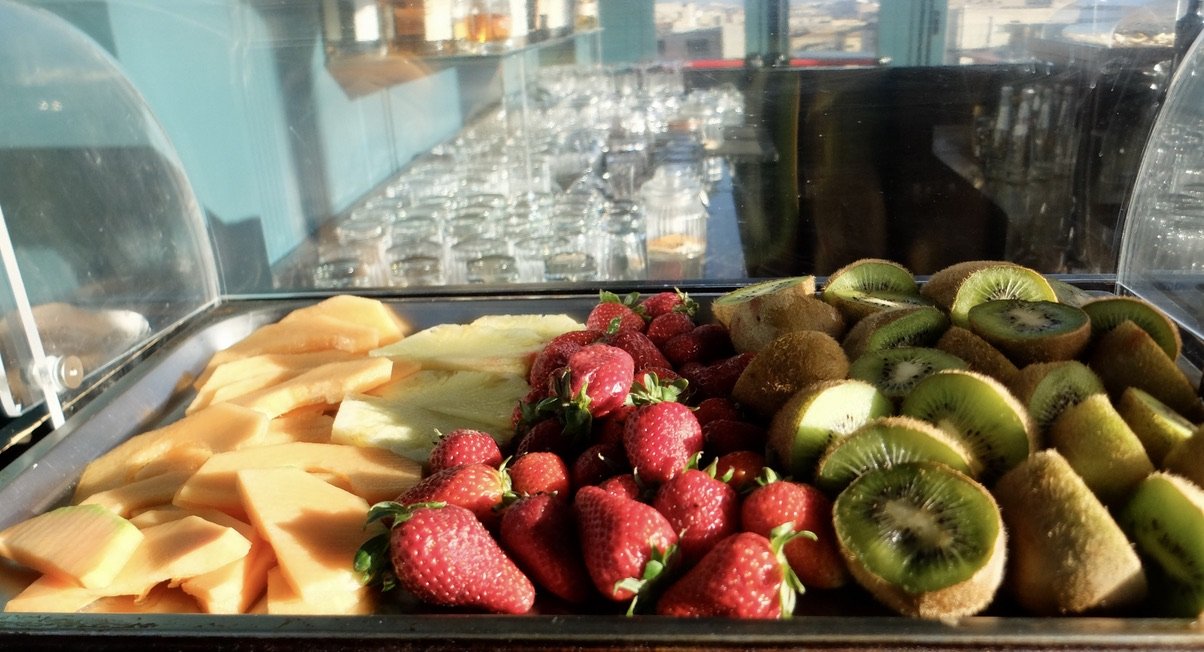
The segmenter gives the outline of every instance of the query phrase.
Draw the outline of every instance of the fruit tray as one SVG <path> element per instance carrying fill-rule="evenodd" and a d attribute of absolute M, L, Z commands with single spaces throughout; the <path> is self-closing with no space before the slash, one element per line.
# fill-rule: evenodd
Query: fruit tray
<path fill-rule="evenodd" d="M 370 616 L 0 614 L 0 640 L 16 649 L 87 646 L 92 649 L 127 649 L 140 643 L 175 648 L 295 649 L 299 646 L 347 649 L 625 649 L 772 648 L 1021 649 L 1062 648 L 1099 649 L 1204 649 L 1204 631 L 1191 619 L 1132 617 L 1029 618 L 1002 599 L 981 615 L 950 622 L 922 620 L 893 615 L 858 589 L 801 595 L 807 615 L 779 621 L 695 620 L 659 617 L 552 613 L 518 616 L 494 616 L 400 609 Z M 84 465 L 133 434 L 179 418 L 192 396 L 184 380 L 202 370 L 213 354 L 293 310 L 324 298 L 295 296 L 284 299 L 234 300 L 199 318 L 134 365 L 98 397 L 0 471 L 0 529 L 67 502 Z M 484 314 L 564 313 L 583 320 L 599 296 L 592 290 L 539 287 L 522 293 L 379 296 L 417 330 L 442 323 L 463 323 Z M 31 577 L 13 565 L 0 565 L 0 605 L 20 591 Z M 1184 330 L 1184 366 L 1193 382 L 1200 382 L 1201 343 Z M 1109 278 L 1063 278 L 1083 290 L 1105 294 L 1115 289 Z M 710 300 L 733 287 L 696 286 L 683 288 L 702 304 L 704 319 Z M 613 288 L 649 292 L 665 287 Z"/>

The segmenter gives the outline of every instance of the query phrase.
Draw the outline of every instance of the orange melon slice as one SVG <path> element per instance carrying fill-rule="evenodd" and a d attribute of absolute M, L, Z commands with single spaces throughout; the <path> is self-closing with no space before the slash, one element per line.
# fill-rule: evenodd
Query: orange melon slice
<path fill-rule="evenodd" d="M 293 468 L 245 469 L 238 472 L 238 486 L 245 510 L 256 529 L 272 546 L 282 573 L 289 585 L 307 601 L 314 602 L 342 593 L 355 593 L 363 588 L 353 565 L 356 552 L 363 542 L 384 530 L 376 525 L 364 528 L 368 504 L 364 499 L 329 484 L 299 469 Z"/>
<path fill-rule="evenodd" d="M 374 613 L 374 604 L 370 591 L 364 586 L 355 591 L 343 591 L 321 596 L 315 599 L 308 599 L 294 589 L 284 577 L 278 566 L 268 572 L 267 590 L 263 606 L 264 613 L 276 615 L 364 615 Z"/>
<path fill-rule="evenodd" d="M 189 470 L 171 471 L 132 482 L 128 484 L 92 494 L 80 501 L 79 505 L 98 505 L 118 515 L 128 518 L 138 511 L 170 503 L 181 485 L 193 474 Z"/>
<path fill-rule="evenodd" d="M 330 363 L 316 368 L 278 384 L 240 397 L 229 403 L 258 411 L 270 417 L 275 417 L 302 406 L 340 403 L 347 394 L 363 392 L 388 382 L 392 372 L 392 362 L 386 358 L 365 358 L 350 361 Z"/>
<path fill-rule="evenodd" d="M 313 313 L 286 322 L 275 322 L 257 328 L 240 341 L 216 353 L 197 382 L 203 385 L 216 367 L 232 360 L 272 353 L 302 353 L 333 349 L 356 353 L 365 352 L 376 348 L 380 342 L 380 333 L 373 328 L 356 324 L 327 314 Z"/>
<path fill-rule="evenodd" d="M 382 302 L 374 299 L 352 295 L 336 295 L 310 306 L 295 310 L 281 319 L 281 324 L 307 318 L 315 314 L 327 315 L 348 322 L 372 328 L 380 335 L 380 345 L 389 344 L 401 339 L 412 331 L 412 327 L 395 312 Z"/>
<path fill-rule="evenodd" d="M 237 475 L 240 470 L 288 467 L 301 469 L 370 503 L 393 499 L 418 482 L 421 476 L 421 464 L 383 449 L 316 443 L 290 443 L 273 446 L 252 448 L 215 455 L 181 485 L 172 502 L 176 505 L 187 508 L 210 508 L 237 515 L 242 512 L 243 502 L 239 493 Z"/>
<path fill-rule="evenodd" d="M 141 599 L 131 596 L 114 596 L 99 598 L 79 611 L 89 613 L 108 613 L 119 614 L 124 613 L 169 614 L 204 613 L 197 600 L 180 589 L 159 585 Z"/>
<path fill-rule="evenodd" d="M 215 368 L 204 384 L 196 385 L 197 394 L 185 413 L 191 413 L 209 404 L 233 399 L 240 395 L 272 385 L 324 364 L 349 360 L 364 356 L 364 354 L 333 350 L 294 354 L 267 354 L 229 361 Z"/>
<path fill-rule="evenodd" d="M 109 585 L 95 591 L 97 597 L 120 595 L 144 596 L 156 585 L 164 581 L 177 582 L 213 571 L 246 556 L 252 544 L 235 529 L 217 524 L 197 516 L 190 515 L 179 519 L 152 526 L 142 531 L 145 538 L 132 557 Z"/>
<path fill-rule="evenodd" d="M 82 587 L 97 588 L 110 584 L 145 541 L 143 533 L 127 520 L 99 505 L 60 507 L 12 526 L 0 533 L 0 555 L 31 568 Z"/>
<path fill-rule="evenodd" d="M 51 575 L 43 575 L 30 584 L 22 591 L 8 600 L 4 607 L 5 612 L 16 613 L 70 613 L 82 610 L 97 600 L 98 596 L 94 590 L 83 587 L 69 579 L 61 578 Z"/>
<path fill-rule="evenodd" d="M 330 443 L 334 417 L 317 410 L 308 410 L 304 408 L 299 410 L 294 410 L 271 420 L 262 442 L 264 446 L 301 442 L 316 443 Z"/>

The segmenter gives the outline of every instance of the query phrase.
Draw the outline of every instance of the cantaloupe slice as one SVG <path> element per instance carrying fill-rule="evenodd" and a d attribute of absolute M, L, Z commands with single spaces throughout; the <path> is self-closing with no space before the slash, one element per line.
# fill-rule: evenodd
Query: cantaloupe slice
<path fill-rule="evenodd" d="M 39 515 L 12 526 L 0 533 L 0 555 L 51 576 L 89 588 L 98 588 L 110 584 L 144 542 L 144 534 L 127 520 L 99 505 L 62 507 Z"/>
<path fill-rule="evenodd" d="M 412 331 L 412 327 L 384 303 L 374 299 L 352 295 L 335 295 L 316 304 L 295 310 L 280 320 L 282 324 L 306 318 L 314 314 L 323 314 L 351 323 L 369 327 L 379 332 L 381 346 L 398 341 Z"/>
<path fill-rule="evenodd" d="M 369 351 L 378 347 L 380 343 L 380 333 L 372 327 L 359 325 L 325 314 L 313 313 L 289 321 L 271 323 L 257 328 L 240 341 L 214 354 L 198 380 L 202 386 L 216 367 L 232 360 L 272 353 L 302 353 L 333 349 L 356 353 Z"/>
<path fill-rule="evenodd" d="M 156 475 L 170 469 L 183 470 L 194 468 L 212 453 L 235 449 L 252 443 L 267 431 L 269 419 L 261 412 L 227 403 L 214 405 L 160 428 L 133 437 L 88 464 L 82 473 L 75 492 L 73 503 L 95 493 L 121 486 L 140 476 L 145 477 L 144 468 L 153 464 L 151 475 Z M 185 461 L 173 459 L 177 455 Z"/>
<path fill-rule="evenodd" d="M 109 585 L 95 590 L 97 597 L 119 595 L 145 596 L 155 585 L 166 581 L 177 582 L 213 571 L 246 556 L 252 544 L 234 528 L 223 526 L 197 516 L 190 515 L 182 518 L 149 527 L 142 531 L 145 538 L 132 557 Z"/>
<path fill-rule="evenodd" d="M 294 410 L 271 420 L 261 445 L 268 446 L 289 443 L 307 442 L 312 443 L 329 443 L 333 425 L 334 417 L 316 409 L 310 410 L 304 409 Z"/>
<path fill-rule="evenodd" d="M 128 484 L 92 494 L 80 501 L 79 505 L 99 505 L 118 515 L 127 518 L 142 510 L 170 503 L 181 485 L 191 476 L 192 472 L 186 471 L 171 471 L 132 482 Z"/>
<path fill-rule="evenodd" d="M 19 593 L 8 600 L 4 607 L 5 612 L 18 613 L 73 613 L 84 609 L 97 600 L 98 596 L 95 590 L 86 588 L 71 580 L 50 575 L 42 575 Z"/>
<path fill-rule="evenodd" d="M 210 508 L 236 515 L 241 513 L 243 505 L 238 488 L 237 474 L 239 470 L 287 467 L 302 469 L 339 488 L 361 497 L 370 504 L 384 500 L 392 500 L 419 481 L 421 474 L 421 464 L 383 449 L 316 443 L 290 443 L 275 446 L 251 448 L 215 455 L 181 485 L 173 500 L 174 505 L 187 508 Z"/>
<path fill-rule="evenodd" d="M 229 403 L 258 411 L 271 418 L 305 405 L 338 404 L 347 394 L 363 392 L 388 382 L 392 372 L 392 362 L 386 358 L 366 358 L 326 364 L 278 384 L 240 397 Z"/>
<path fill-rule="evenodd" d="M 264 605 L 264 613 L 276 615 L 366 615 L 374 612 L 374 602 L 368 588 L 362 587 L 355 591 L 343 591 L 320 596 L 315 599 L 308 599 L 294 589 L 284 577 L 278 566 L 268 571 L 267 590 Z"/>
<path fill-rule="evenodd" d="M 336 350 L 325 350 L 315 352 L 292 354 L 267 354 L 229 361 L 216 367 L 203 384 L 195 385 L 197 394 L 185 413 L 191 413 L 211 403 L 224 401 L 277 383 L 322 365 L 364 357 L 364 353 L 354 353 Z"/>
<path fill-rule="evenodd" d="M 204 612 L 197 600 L 179 588 L 173 588 L 166 585 L 159 585 L 141 599 L 131 596 L 113 596 L 100 598 L 79 610 L 86 613 L 145 614 L 195 614 Z"/>
<path fill-rule="evenodd" d="M 353 593 L 363 588 L 353 566 L 356 552 L 363 542 L 383 531 L 377 524 L 364 528 L 368 504 L 364 499 L 329 484 L 299 469 L 293 468 L 245 469 L 238 472 L 238 484 L 245 510 L 256 529 L 272 546 L 282 573 L 291 587 L 307 601 L 314 602 L 342 593 Z"/>

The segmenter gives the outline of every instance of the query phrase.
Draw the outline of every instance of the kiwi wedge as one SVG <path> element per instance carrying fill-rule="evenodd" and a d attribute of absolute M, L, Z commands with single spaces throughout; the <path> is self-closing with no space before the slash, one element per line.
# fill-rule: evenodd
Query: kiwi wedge
<path fill-rule="evenodd" d="M 973 477 L 972 459 L 968 451 L 958 442 L 930 423 L 907 417 L 894 416 L 876 418 L 864 424 L 846 436 L 832 441 L 818 463 L 815 475 L 815 486 L 835 496 L 857 477 L 866 471 L 914 461 L 930 461 L 944 464 Z"/>
<path fill-rule="evenodd" d="M 1150 606 L 1160 615 L 1197 618 L 1204 612 L 1204 524 L 1204 491 L 1186 479 L 1170 473 L 1157 472 L 1144 479 L 1135 489 L 1132 496 L 1118 513 L 1117 520 L 1133 542 L 1145 564 L 1150 586 Z"/>
<path fill-rule="evenodd" d="M 1056 302 L 1056 295 L 1045 277 L 1030 268 L 1013 265 L 1002 265 L 981 269 L 967 276 L 958 288 L 952 303 L 949 308 L 949 315 L 953 324 L 967 327 L 969 310 L 979 304 L 990 301 L 1016 299 L 1020 300 Z"/>
<path fill-rule="evenodd" d="M 829 335 L 816 331 L 793 331 L 776 338 L 752 359 L 738 378 L 732 389 L 732 398 L 762 417 L 769 418 L 798 391 L 805 387 L 822 381 L 845 378 L 850 364 L 839 343 Z"/>
<path fill-rule="evenodd" d="M 1091 339 L 1090 319 L 1082 309 L 1050 301 L 1013 300 L 990 300 L 974 306 L 966 313 L 970 329 L 1001 351 L 1019 366 L 1040 362 L 1075 359 L 1084 349 Z"/>
<path fill-rule="evenodd" d="M 747 309 L 751 307 L 744 304 L 765 305 L 772 307 L 776 305 L 790 303 L 796 296 L 813 296 L 816 291 L 816 280 L 813 275 L 772 279 L 751 284 L 728 292 L 714 299 L 710 306 L 712 317 L 727 328 L 732 315 L 739 309 Z"/>
<path fill-rule="evenodd" d="M 1139 603 L 1147 595 L 1147 583 L 1142 563 L 1115 519 L 1058 451 L 1050 449 L 1035 453 L 1003 476 L 993 488 L 1009 535 L 1009 560 L 1005 583 L 1017 603 L 1035 615 L 1046 616 L 1110 612 Z"/>
<path fill-rule="evenodd" d="M 1080 402 L 1090 395 L 1107 393 L 1098 376 L 1088 367 L 1079 361 L 1065 361 L 1029 364 L 1019 371 L 1008 385 L 1014 394 L 1026 407 L 1040 432 L 1044 432 L 1064 409 Z"/>
<path fill-rule="evenodd" d="M 835 338 L 841 337 L 844 333 L 845 321 L 838 309 L 814 296 L 789 294 L 776 301 L 748 301 L 734 308 L 727 324 L 729 335 L 733 345 L 738 352 L 756 352 L 761 350 L 777 337 L 786 332 L 808 330 L 823 332 Z"/>
<path fill-rule="evenodd" d="M 808 482 L 813 478 L 817 460 L 833 441 L 846 435 L 873 419 L 889 415 L 893 409 L 893 403 L 871 384 L 857 380 L 841 379 L 816 384 L 801 390 L 791 397 L 773 417 L 768 428 L 768 450 L 772 459 L 796 480 Z"/>
<path fill-rule="evenodd" d="M 1162 466 L 1163 470 L 1180 475 L 1198 485 L 1204 487 L 1204 434 L 1204 425 L 1193 431 L 1188 437 L 1171 447 L 1164 458 Z"/>
<path fill-rule="evenodd" d="M 1113 397 L 1118 397 L 1130 386 L 1143 390 L 1192 422 L 1204 421 L 1204 404 L 1184 372 L 1153 339 L 1146 330 L 1130 320 L 1125 320 L 1095 340 L 1088 362 Z"/>
<path fill-rule="evenodd" d="M 1026 409 L 1001 382 L 981 374 L 965 370 L 946 370 L 931 375 L 919 382 L 901 403 L 900 414 L 924 420 L 937 426 L 958 441 L 969 450 L 984 482 L 992 482 L 1037 449 L 1035 427 Z"/>
<path fill-rule="evenodd" d="M 1152 304 L 1136 297 L 1112 296 L 1093 300 L 1083 305 L 1083 310 L 1089 316 L 1093 333 L 1097 337 L 1111 330 L 1125 320 L 1131 321 L 1147 332 L 1172 360 L 1180 355 L 1182 348 L 1182 339 L 1178 326 L 1164 313 Z"/>
<path fill-rule="evenodd" d="M 1054 291 L 1058 302 L 1080 308 L 1090 301 L 1095 300 L 1097 296 L 1070 283 L 1054 278 L 1047 278 L 1051 287 Z"/>
<path fill-rule="evenodd" d="M 1048 428 L 1047 437 L 1049 445 L 1057 449 L 1103 503 L 1110 506 L 1121 504 L 1129 495 L 1138 482 L 1155 470 L 1140 441 L 1116 410 L 1106 394 L 1092 394 L 1073 406 L 1066 407 Z"/>
<path fill-rule="evenodd" d="M 991 344 L 968 329 L 952 325 L 935 344 L 935 348 L 956 356 L 966 361 L 970 370 L 988 375 L 1008 385 L 1018 371 L 1018 367 L 1005 355 Z"/>
<path fill-rule="evenodd" d="M 998 506 L 989 492 L 975 480 L 944 465 L 930 462 L 911 462 L 869 471 L 857 477 L 835 500 L 833 518 L 838 544 L 854 579 L 882 603 L 904 615 L 929 619 L 950 619 L 977 614 L 990 604 L 1003 580 L 1006 552 L 1006 535 Z"/>
<path fill-rule="evenodd" d="M 930 306 L 916 307 L 912 306 L 885 310 L 870 315 L 857 322 L 841 343 L 850 359 L 854 359 L 867 352 L 904 346 L 928 346 L 934 343 L 949 326 L 949 319 L 940 309 Z"/>
<path fill-rule="evenodd" d="M 964 369 L 968 367 L 964 361 L 951 354 L 933 348 L 923 347 L 900 347 L 866 352 L 851 363 L 848 372 L 849 377 L 870 382 L 876 386 L 887 396 L 893 399 L 899 399 L 909 393 L 916 383 L 935 372 L 945 369 Z"/>
<path fill-rule="evenodd" d="M 1192 435 L 1195 426 L 1189 421 L 1165 404 L 1144 391 L 1135 387 L 1129 387 L 1124 390 L 1116 404 L 1117 410 L 1141 441 L 1153 464 L 1158 467 L 1162 466 L 1169 452 Z M 1197 458 L 1201 460 L 1200 473 L 1204 473 L 1204 458 Z"/>
<path fill-rule="evenodd" d="M 947 311 L 951 308 L 958 289 L 968 276 L 983 269 L 1001 266 L 1018 266 L 1013 263 L 997 260 L 975 260 L 955 263 L 939 270 L 933 274 L 929 278 L 920 288 L 920 295 L 932 301 L 936 305 Z"/>
<path fill-rule="evenodd" d="M 929 301 L 919 295 L 919 287 L 912 272 L 898 263 L 883 259 L 865 258 L 853 262 L 839 269 L 828 277 L 823 289 L 822 299 L 838 309 L 849 323 L 854 323 L 868 315 L 881 310 L 912 305 L 932 305 Z"/>

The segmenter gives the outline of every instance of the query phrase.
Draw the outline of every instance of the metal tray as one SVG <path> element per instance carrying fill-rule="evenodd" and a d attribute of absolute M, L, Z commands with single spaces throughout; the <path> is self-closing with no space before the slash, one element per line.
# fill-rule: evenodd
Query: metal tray
<path fill-rule="evenodd" d="M 57 614 L 0 614 L 0 643 L 19 649 L 56 647 L 127 650 L 136 644 L 168 649 L 294 650 L 299 649 L 695 649 L 699 648 L 928 649 L 1204 649 L 1204 629 L 1187 619 L 1070 617 L 1066 618 L 1013 617 L 1003 600 L 984 615 L 951 622 L 928 622 L 887 614 L 857 589 L 831 596 L 816 593 L 802 598 L 823 616 L 798 616 L 786 621 L 756 622 L 710 619 L 702 621 L 643 616 L 545 614 L 512 617 L 439 613 L 387 613 L 361 617 Z M 84 464 L 132 435 L 178 417 L 190 398 L 185 380 L 201 369 L 213 354 L 293 309 L 320 300 L 321 296 L 229 301 L 170 338 L 69 419 L 65 426 L 46 435 L 0 472 L 0 528 L 65 502 Z M 403 297 L 380 296 L 417 329 L 444 322 L 462 322 L 486 313 L 563 312 L 582 318 L 597 299 L 597 293 L 541 287 L 493 295 L 433 294 Z M 0 602 L 8 599 L 33 577 L 10 565 L 0 567 Z M 685 288 L 704 302 L 729 288 L 717 285 Z M 1102 278 L 1075 281 L 1083 289 L 1109 293 L 1115 287 Z M 1197 375 L 1201 360 L 1187 360 Z M 664 288 L 645 286 L 637 289 L 646 292 Z"/>

